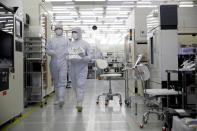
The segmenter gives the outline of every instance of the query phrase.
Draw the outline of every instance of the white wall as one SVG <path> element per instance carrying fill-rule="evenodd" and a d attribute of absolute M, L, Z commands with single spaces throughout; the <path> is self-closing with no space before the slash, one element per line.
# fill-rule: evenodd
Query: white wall
<path fill-rule="evenodd" d="M 195 33 L 193 32 L 197 33 L 197 7 L 186 7 L 182 8 L 178 8 L 178 32 L 181 33 Z"/>
<path fill-rule="evenodd" d="M 135 27 L 134 25 L 135 29 L 135 41 L 145 41 L 147 40 L 146 35 L 146 31 L 147 33 L 146 28 L 147 28 L 146 25 L 147 27 L 146 22 L 146 16 L 151 12 L 152 8 L 136 8 L 135 11 L 134 16 L 135 14 Z"/>
<path fill-rule="evenodd" d="M 126 25 L 128 29 L 133 29 L 135 25 L 135 19 L 134 10 L 132 10 L 126 22 Z"/>
<path fill-rule="evenodd" d="M 30 21 L 30 26 L 38 26 L 40 24 L 39 21 L 40 19 L 39 18 L 40 14 L 39 9 L 39 3 L 43 1 L 41 0 L 22 0 L 24 6 L 23 10 L 25 14 L 26 13 L 30 16 L 31 22 Z"/>

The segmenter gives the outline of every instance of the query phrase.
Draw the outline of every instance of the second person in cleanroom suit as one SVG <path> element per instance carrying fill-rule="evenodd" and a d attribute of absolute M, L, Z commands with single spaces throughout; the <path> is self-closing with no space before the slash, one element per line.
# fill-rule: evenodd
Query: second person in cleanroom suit
<path fill-rule="evenodd" d="M 77 55 L 81 56 L 81 59 L 70 61 L 70 73 L 72 86 L 73 86 L 76 93 L 77 101 L 77 107 L 78 112 L 81 112 L 82 110 L 82 103 L 84 99 L 84 95 L 85 85 L 87 77 L 88 69 L 88 63 L 91 59 L 91 53 L 89 44 L 86 41 L 82 40 L 82 32 L 81 28 L 77 27 L 75 28 L 73 28 L 72 31 L 73 42 L 71 42 L 70 47 L 71 48 L 80 48 L 84 50 L 84 53 L 79 54 Z"/>
<path fill-rule="evenodd" d="M 57 24 L 56 26 L 55 24 L 55 34 L 56 34 L 47 44 L 46 49 L 46 53 L 51 56 L 50 67 L 51 74 L 55 90 L 56 100 L 55 104 L 59 104 L 60 107 L 62 107 L 64 103 L 65 88 L 67 83 L 67 60 L 68 52 L 69 40 L 63 36 L 63 27 L 61 24 Z"/>

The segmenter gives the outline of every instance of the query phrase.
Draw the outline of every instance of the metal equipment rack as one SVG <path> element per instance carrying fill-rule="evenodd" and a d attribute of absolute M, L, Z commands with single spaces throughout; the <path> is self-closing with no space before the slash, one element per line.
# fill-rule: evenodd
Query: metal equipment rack
<path fill-rule="evenodd" d="M 47 104 L 46 90 L 47 86 L 47 59 L 45 49 L 46 40 L 44 38 L 40 37 L 25 37 L 25 47 L 24 45 L 25 50 L 24 54 L 25 58 L 25 106 L 28 106 L 29 103 L 40 103 L 40 105 L 42 108 L 44 104 Z"/>

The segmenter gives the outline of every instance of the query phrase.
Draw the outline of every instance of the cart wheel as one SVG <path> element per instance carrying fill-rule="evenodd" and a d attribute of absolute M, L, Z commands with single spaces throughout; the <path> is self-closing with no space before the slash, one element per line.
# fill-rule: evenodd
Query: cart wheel
<path fill-rule="evenodd" d="M 144 126 L 143 124 L 140 124 L 140 125 L 141 130 Z"/>
<path fill-rule="evenodd" d="M 167 131 L 166 127 L 162 127 L 162 131 Z"/>

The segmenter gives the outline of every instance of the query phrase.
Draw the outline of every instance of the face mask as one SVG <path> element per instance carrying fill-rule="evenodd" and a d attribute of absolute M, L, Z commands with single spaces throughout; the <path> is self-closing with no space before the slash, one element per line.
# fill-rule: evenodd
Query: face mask
<path fill-rule="evenodd" d="M 56 35 L 59 36 L 63 35 L 63 33 L 62 29 L 58 29 L 56 30 L 55 31 Z"/>
<path fill-rule="evenodd" d="M 76 33 L 72 33 L 72 36 L 74 40 L 77 40 L 78 38 L 78 34 Z"/>

